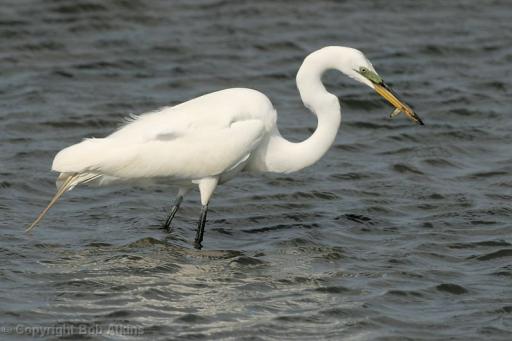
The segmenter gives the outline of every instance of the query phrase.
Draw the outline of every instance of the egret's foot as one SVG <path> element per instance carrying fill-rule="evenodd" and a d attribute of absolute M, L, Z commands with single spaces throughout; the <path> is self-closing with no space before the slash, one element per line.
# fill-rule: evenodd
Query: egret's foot
<path fill-rule="evenodd" d="M 202 248 L 202 244 L 204 232 L 204 230 L 206 222 L 207 213 L 208 209 L 208 205 L 204 205 L 202 208 L 200 218 L 197 229 L 194 245 L 195 248 L 200 250 Z"/>
<path fill-rule="evenodd" d="M 201 250 L 202 248 L 202 244 L 199 242 L 195 241 L 194 244 L 194 248 L 198 250 Z"/>

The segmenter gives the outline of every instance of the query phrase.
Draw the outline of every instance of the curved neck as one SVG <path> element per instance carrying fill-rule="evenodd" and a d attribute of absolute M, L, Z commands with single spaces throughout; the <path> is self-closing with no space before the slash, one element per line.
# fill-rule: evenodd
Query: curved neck
<path fill-rule="evenodd" d="M 329 69 L 340 69 L 336 65 L 340 57 L 339 53 L 329 48 L 324 48 L 309 55 L 304 61 L 296 77 L 297 86 L 304 105 L 316 116 L 318 121 L 316 130 L 309 138 L 302 142 L 294 143 L 283 138 L 277 129 L 269 141 L 265 163 L 268 171 L 289 173 L 305 168 L 315 163 L 326 153 L 333 143 L 339 128 L 341 120 L 340 104 L 337 97 L 327 92 L 321 80 L 322 74 Z"/>

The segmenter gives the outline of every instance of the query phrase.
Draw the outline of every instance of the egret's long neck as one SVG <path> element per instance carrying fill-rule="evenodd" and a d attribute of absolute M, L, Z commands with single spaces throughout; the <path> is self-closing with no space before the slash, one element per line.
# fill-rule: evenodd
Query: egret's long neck
<path fill-rule="evenodd" d="M 327 49 L 323 49 L 312 54 L 307 57 L 298 72 L 297 77 L 297 86 L 304 104 L 316 116 L 318 121 L 316 130 L 309 138 L 302 142 L 294 143 L 284 139 L 276 128 L 275 134 L 271 137 L 267 146 L 265 161 L 267 171 L 276 172 L 294 172 L 314 164 L 325 154 L 334 142 L 341 120 L 340 104 L 337 97 L 327 92 L 321 80 L 322 75 L 326 70 L 335 68 L 336 58 L 340 56 Z"/>

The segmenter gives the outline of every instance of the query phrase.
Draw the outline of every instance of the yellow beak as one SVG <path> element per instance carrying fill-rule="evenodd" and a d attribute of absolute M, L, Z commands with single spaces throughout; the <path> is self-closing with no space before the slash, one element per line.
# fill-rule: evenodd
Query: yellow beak
<path fill-rule="evenodd" d="M 424 125 L 421 119 L 416 114 L 411 107 L 410 107 L 401 100 L 398 95 L 391 90 L 384 82 L 379 83 L 373 83 L 376 92 L 388 101 L 392 105 L 396 108 L 393 114 L 399 114 L 397 113 L 402 112 L 407 116 L 416 123 L 421 124 L 419 125 Z"/>

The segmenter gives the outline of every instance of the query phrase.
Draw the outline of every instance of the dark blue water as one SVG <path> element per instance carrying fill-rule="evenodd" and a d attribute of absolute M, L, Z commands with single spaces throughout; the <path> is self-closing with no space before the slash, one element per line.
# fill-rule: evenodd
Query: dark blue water
<path fill-rule="evenodd" d="M 0 326 L 1 340 L 42 336 L 51 339 L 124 339 L 367 340 L 509 340 L 512 329 L 512 125 L 510 115 L 512 80 L 512 10 L 508 1 L 272 1 L 4 0 L 0 9 Z M 332 72 L 325 77 L 328 88 L 342 99 L 343 123 L 334 147 L 317 165 L 294 175 L 243 176 L 219 188 L 211 204 L 203 251 L 191 247 L 200 208 L 197 192 L 189 196 L 177 217 L 173 234 L 159 229 L 176 192 L 170 186 L 141 187 L 78 188 L 67 194 L 30 236 L 22 232 L 53 195 L 55 175 L 49 169 L 55 152 L 88 136 L 106 136 L 130 113 L 141 113 L 227 87 L 252 87 L 269 95 L 278 111 L 280 131 L 291 140 L 305 139 L 317 123 L 302 106 L 293 79 L 306 54 L 326 45 L 347 45 L 363 50 L 383 77 L 412 104 L 427 125 L 419 128 L 404 117 L 388 119 L 390 107 L 368 89 Z"/>

